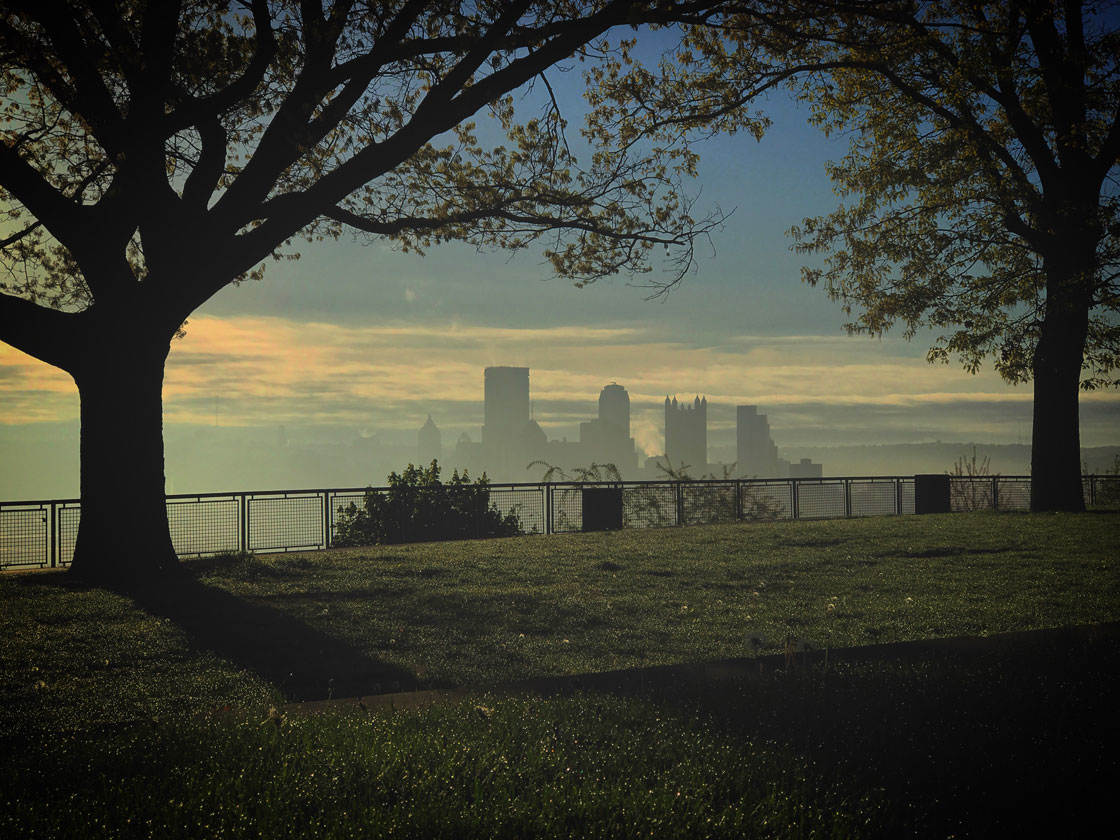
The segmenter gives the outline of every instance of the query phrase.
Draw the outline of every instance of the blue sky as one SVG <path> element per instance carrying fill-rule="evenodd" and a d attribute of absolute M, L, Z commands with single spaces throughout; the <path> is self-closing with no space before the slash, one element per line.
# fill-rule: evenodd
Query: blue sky
<path fill-rule="evenodd" d="M 577 436 L 579 421 L 594 415 L 599 389 L 614 380 L 628 388 L 632 398 L 634 436 L 648 455 L 660 451 L 663 396 L 705 394 L 712 405 L 713 440 L 723 442 L 732 428 L 735 404 L 756 403 L 767 413 L 779 446 L 925 441 L 1030 442 L 1031 388 L 1007 386 L 988 368 L 973 377 L 955 365 L 927 365 L 928 335 L 907 343 L 897 331 L 881 339 L 845 335 L 840 305 L 798 279 L 805 258 L 791 253 L 787 230 L 806 216 L 827 213 L 838 205 L 823 166 L 844 155 L 845 138 L 827 138 L 806 124 L 807 109 L 778 93 L 763 106 L 775 123 L 760 143 L 745 135 L 706 142 L 696 192 L 698 210 L 718 206 L 735 212 L 699 256 L 695 269 L 668 297 L 652 301 L 621 276 L 579 290 L 553 276 L 537 252 L 479 254 L 463 244 L 437 247 L 422 257 L 348 239 L 303 247 L 300 261 L 271 263 L 263 280 L 225 289 L 196 312 L 169 357 L 165 398 L 166 426 L 207 425 L 351 429 L 355 432 L 407 439 L 431 412 L 448 443 L 465 431 L 477 440 L 482 411 L 482 368 L 491 365 L 529 365 L 535 416 L 551 437 Z M 12 428 L 72 421 L 79 414 L 76 390 L 68 377 L 0 344 L 0 423 Z M 1120 396 L 1098 391 L 1083 396 L 1083 446 L 1120 443 Z M 576 89 L 562 95 L 567 108 Z"/>

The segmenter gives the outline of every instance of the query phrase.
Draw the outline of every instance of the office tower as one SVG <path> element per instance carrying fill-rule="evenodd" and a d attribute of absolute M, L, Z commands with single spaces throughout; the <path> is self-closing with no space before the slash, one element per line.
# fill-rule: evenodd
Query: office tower
<path fill-rule="evenodd" d="M 739 476 L 763 478 L 784 477 L 786 471 L 780 468 L 776 445 L 772 441 L 767 415 L 757 413 L 757 407 L 753 405 L 737 406 L 737 464 L 736 471 Z"/>
<path fill-rule="evenodd" d="M 529 394 L 529 367 L 487 367 L 484 372 L 484 423 L 482 431 L 482 442 L 484 449 L 502 448 L 523 431 L 530 419 Z"/>
<path fill-rule="evenodd" d="M 692 477 L 698 477 L 707 470 L 707 401 L 697 396 L 692 405 L 685 403 L 678 404 L 677 399 L 666 397 L 665 404 L 665 454 L 672 468 L 679 469 L 683 463 Z"/>

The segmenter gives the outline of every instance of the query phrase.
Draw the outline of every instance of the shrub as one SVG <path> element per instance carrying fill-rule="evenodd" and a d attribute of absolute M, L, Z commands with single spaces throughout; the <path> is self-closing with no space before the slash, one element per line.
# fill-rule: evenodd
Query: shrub
<path fill-rule="evenodd" d="M 440 466 L 434 459 L 427 468 L 408 465 L 402 473 L 390 472 L 387 491 L 367 488 L 361 507 L 354 503 L 338 509 L 333 546 L 348 546 L 419 541 L 453 540 L 477 537 L 511 536 L 522 532 L 516 509 L 504 515 L 490 500 L 489 482 L 485 474 L 472 482 L 466 470 L 460 475 L 456 470 L 448 482 L 440 482 Z"/>

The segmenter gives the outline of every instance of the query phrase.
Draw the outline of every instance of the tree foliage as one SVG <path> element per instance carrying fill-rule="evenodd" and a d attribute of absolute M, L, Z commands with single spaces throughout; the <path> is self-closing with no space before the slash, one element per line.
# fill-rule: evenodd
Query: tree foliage
<path fill-rule="evenodd" d="M 145 2 L 120 0 L 115 3 L 12 3 L 0 31 L 3 89 L 0 196 L 7 204 L 3 289 L 11 295 L 71 313 L 150 281 L 168 318 L 182 322 L 194 307 L 233 280 L 261 276 L 261 260 L 294 256 L 297 239 L 338 238 L 347 228 L 417 251 L 451 239 L 486 247 L 521 248 L 541 240 L 558 273 L 586 282 L 625 269 L 648 271 L 648 253 L 657 245 L 671 249 L 679 271 L 690 262 L 694 242 L 716 222 L 692 218 L 668 150 L 601 144 L 582 168 L 570 150 L 562 117 L 544 71 L 567 59 L 594 62 L 617 48 L 602 37 L 615 25 L 687 15 L 701 4 L 364 2 Z M 208 242 L 181 265 L 184 238 Z"/>
<path fill-rule="evenodd" d="M 858 314 L 850 328 L 878 334 L 896 320 L 904 323 L 910 336 L 922 325 L 942 331 L 928 357 L 944 361 L 955 353 L 973 373 L 990 356 L 998 373 L 1011 382 L 1029 381 L 1049 295 L 1066 293 L 1047 282 L 1046 262 L 1057 263 L 1063 249 L 1078 247 L 1076 231 L 1091 237 L 1093 262 L 1083 277 L 1071 278 L 1074 298 L 1085 294 L 1091 314 L 1084 352 L 1083 388 L 1117 383 L 1113 375 L 1120 363 L 1120 238 L 1120 195 L 1116 188 L 1120 94 L 1120 39 L 1116 20 L 1091 4 L 1012 3 L 936 3 L 909 14 L 884 15 L 869 29 L 884 39 L 877 50 L 839 45 L 825 50 L 823 57 L 867 63 L 872 71 L 845 67 L 825 80 L 806 79 L 800 90 L 813 104 L 815 120 L 829 131 L 852 131 L 848 155 L 828 168 L 839 193 L 850 201 L 830 216 L 807 220 L 793 231 L 800 251 L 828 253 L 826 268 L 805 271 L 808 282 L 819 282 Z"/>
<path fill-rule="evenodd" d="M 1090 311 L 1084 354 L 1084 388 L 1112 384 L 1120 359 L 1120 193 L 1116 176 L 1120 152 L 1120 12 L 1115 3 L 1003 0 L 981 4 L 956 0 L 873 0 L 861 3 L 796 0 L 783 4 L 741 3 L 727 6 L 728 16 L 693 30 L 676 54 L 653 69 L 615 60 L 598 72 L 599 130 L 602 137 L 622 127 L 625 137 L 652 133 L 664 139 L 766 127 L 766 120 L 751 109 L 772 89 L 787 87 L 811 105 L 813 121 L 825 131 L 849 137 L 848 154 L 827 168 L 843 204 L 830 215 L 806 219 L 792 230 L 798 252 L 825 255 L 824 264 L 805 267 L 804 280 L 824 286 L 852 317 L 849 330 L 877 334 L 900 322 L 909 337 L 926 327 L 940 332 L 928 355 L 932 362 L 956 356 L 974 373 L 987 357 L 1009 382 L 1030 380 L 1047 308 L 1074 306 Z M 1088 253 L 1082 264 L 1068 266 L 1068 255 L 1080 249 Z"/>

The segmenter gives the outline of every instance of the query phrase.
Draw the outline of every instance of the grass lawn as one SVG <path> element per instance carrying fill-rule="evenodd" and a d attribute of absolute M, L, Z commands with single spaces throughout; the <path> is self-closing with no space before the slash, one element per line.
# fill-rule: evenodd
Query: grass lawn
<path fill-rule="evenodd" d="M 1075 515 L 980 514 L 736 525 L 402 546 L 191 561 L 173 587 L 122 594 L 86 588 L 58 574 L 0 575 L 0 836 L 337 837 L 992 836 L 1048 826 L 1066 837 L 1092 831 L 1109 813 L 1118 773 L 1116 705 L 1120 652 L 1120 513 Z M 416 689 L 457 689 L 454 699 L 419 709 L 388 708 L 378 697 Z M 314 704 L 361 695 L 363 703 Z"/>

